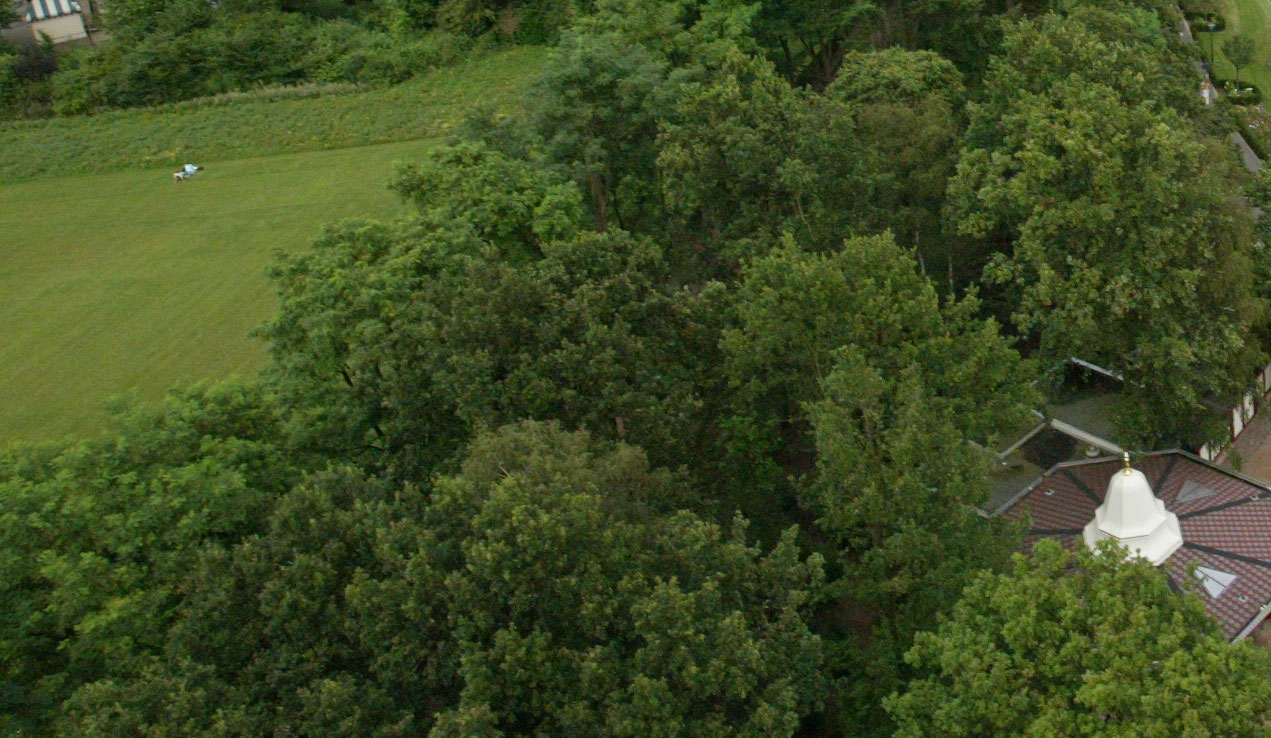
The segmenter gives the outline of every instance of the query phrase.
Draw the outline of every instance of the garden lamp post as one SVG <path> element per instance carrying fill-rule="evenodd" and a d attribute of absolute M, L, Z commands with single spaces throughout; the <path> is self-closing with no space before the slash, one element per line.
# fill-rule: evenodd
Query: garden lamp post
<path fill-rule="evenodd" d="M 1211 19 L 1208 23 L 1209 37 L 1210 53 L 1209 57 L 1210 73 L 1211 75 L 1215 74 L 1214 40 L 1216 26 L 1216 22 Z"/>

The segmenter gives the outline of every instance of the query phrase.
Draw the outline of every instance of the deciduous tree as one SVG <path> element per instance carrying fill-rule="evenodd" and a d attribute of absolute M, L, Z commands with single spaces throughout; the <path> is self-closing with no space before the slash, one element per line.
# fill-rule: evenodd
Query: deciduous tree
<path fill-rule="evenodd" d="M 862 720 L 905 674 L 901 658 L 913 632 L 934 622 L 935 615 L 950 603 L 971 571 L 1001 562 L 1013 539 L 1010 530 L 984 522 L 975 510 L 987 494 L 987 457 L 971 440 L 987 442 L 998 428 L 1014 424 L 1033 400 L 1028 367 L 1000 336 L 994 323 L 978 318 L 974 299 L 941 307 L 932 285 L 917 273 L 916 263 L 887 236 L 849 239 L 835 255 L 809 254 L 790 244 L 748 264 L 736 302 L 738 327 L 725 333 L 726 371 L 737 389 L 738 409 L 728 423 L 735 466 L 770 510 L 787 488 L 790 475 L 801 507 L 816 523 L 808 526 L 841 573 L 829 587 L 838 606 L 826 617 L 837 632 L 835 672 L 847 680 L 834 694 L 833 731 Z M 870 735 L 888 729 L 885 723 L 874 722 Z M 736 498 L 747 510 L 745 493 Z"/>
<path fill-rule="evenodd" d="M 1241 202 L 1230 158 L 1141 85 L 1137 75 L 1112 74 L 1089 77 L 1066 73 L 1043 89 L 1021 88 L 1019 71 L 1051 57 L 1046 47 L 1019 45 L 1036 30 L 1026 23 L 1021 37 L 1008 36 L 1006 57 L 986 79 L 986 104 L 972 108 L 968 141 L 950 189 L 961 232 L 987 241 L 986 249 L 1000 249 L 987 276 L 1013 293 L 1013 322 L 1039 345 L 1038 357 L 1049 367 L 1073 355 L 1125 372 L 1127 399 L 1118 421 L 1127 441 L 1148 446 L 1176 443 L 1200 445 L 1215 431 L 1209 403 L 1234 404 L 1258 364 L 1261 348 L 1251 338 L 1265 319 L 1263 303 L 1252 293 L 1252 233 L 1248 208 Z M 1099 45 L 1096 38 L 1077 27 L 1056 38 Z"/>
<path fill-rule="evenodd" d="M 639 230 L 660 206 L 654 175 L 656 132 L 671 103 L 674 85 L 668 78 L 669 63 L 647 48 L 613 31 L 597 32 L 567 32 L 531 94 L 531 127 L 543 141 L 543 153 L 548 163 L 559 167 L 580 186 L 590 207 L 594 229 L 603 232 L 612 224 L 630 230 Z"/>
<path fill-rule="evenodd" d="M 792 241 L 747 265 L 736 297 L 737 327 L 725 332 L 723 344 L 727 359 L 724 368 L 747 415 L 774 432 L 785 426 L 788 436 L 780 446 L 791 459 L 808 453 L 811 440 L 805 414 L 808 406 L 826 398 L 824 385 L 844 351 L 858 351 L 873 368 L 892 377 L 914 367 L 947 409 L 943 411 L 967 438 L 983 442 L 1030 403 L 1034 393 L 1028 388 L 1029 368 L 999 334 L 995 323 L 975 317 L 978 306 L 974 298 L 941 306 L 932 284 L 918 273 L 914 259 L 898 248 L 890 236 L 850 238 L 837 253 L 822 255 L 800 250 Z"/>
<path fill-rule="evenodd" d="M 915 52 L 894 48 L 883 51 L 847 54 L 838 77 L 825 94 L 850 104 L 863 150 L 873 152 L 876 158 L 871 206 L 864 215 L 866 228 L 877 233 L 891 229 L 899 244 L 915 253 L 925 273 L 954 272 L 954 261 L 962 262 L 958 237 L 946 231 L 942 217 L 948 180 L 954 171 L 959 140 L 964 124 L 961 112 L 966 93 L 959 72 L 950 61 L 930 51 Z"/>
<path fill-rule="evenodd" d="M 477 441 L 461 474 L 439 483 L 432 502 L 438 528 L 453 536 L 451 546 L 421 549 L 416 557 L 429 560 L 442 551 L 456 560 L 445 581 L 452 604 L 452 626 L 460 649 L 462 690 L 456 707 L 440 714 L 434 738 L 480 735 L 527 736 L 645 736 L 664 732 L 695 736 L 790 736 L 820 698 L 819 644 L 802 619 L 820 579 L 820 559 L 801 560 L 791 532 L 768 554 L 747 543 L 741 521 L 728 533 L 687 513 L 650 516 L 648 504 L 658 505 L 656 489 L 668 485 L 663 472 L 649 472 L 640 455 L 624 448 L 588 450 L 585 440 L 542 425 L 521 425 Z"/>
<path fill-rule="evenodd" d="M 1261 685 L 1271 674 L 1271 659 L 1249 642 L 1227 643 L 1194 595 L 1171 592 L 1162 573 L 1143 561 L 1124 562 L 1115 546 L 1096 558 L 1082 549 L 1074 554 L 1049 541 L 1039 544 L 1031 557 L 1017 556 L 1011 574 L 983 574 L 967 590 L 946 621 L 931 632 L 920 634 L 905 659 L 923 674 L 885 704 L 898 726 L 896 738 L 916 738 L 934 735 L 988 736 L 1017 735 L 1149 736 L 1159 738 L 1182 735 L 1266 736 L 1271 699 Z"/>
<path fill-rule="evenodd" d="M 491 427 L 523 418 L 551 419 L 610 438 L 623 437 L 646 448 L 659 463 L 675 465 L 692 459 L 704 421 L 704 394 L 716 338 L 709 292 L 698 294 L 667 286 L 667 266 L 656 246 L 616 230 L 552 244 L 541 259 L 514 266 L 488 252 L 468 225 L 390 227 L 351 223 L 330 230 L 310 251 L 294 256 L 276 272 L 283 296 L 280 314 L 267 330 L 275 346 L 277 384 L 298 408 L 296 432 L 314 443 L 407 479 L 424 479 L 461 448 L 477 425 Z"/>
<path fill-rule="evenodd" d="M 205 544 L 236 539 L 258 530 L 275 497 L 299 477 L 298 460 L 280 444 L 281 416 L 259 389 L 236 384 L 191 389 L 168 397 L 161 406 L 120 408 L 110 431 L 98 440 L 9 450 L 0 457 L 0 635 L 1 729 L 37 735 L 47 731 L 61 703 L 86 684 L 124 677 L 148 666 L 160 653 L 181 595 L 181 583 Z"/>
<path fill-rule="evenodd" d="M 845 3 L 832 0 L 818 0 L 811 2 L 764 2 L 754 23 L 755 34 L 760 44 L 767 48 L 770 57 L 787 80 L 794 85 L 810 85 L 819 90 L 825 89 L 837 76 L 845 54 L 864 40 L 863 30 L 870 25 L 877 6 L 867 0 L 855 0 Z"/>
<path fill-rule="evenodd" d="M 721 59 L 706 80 L 692 85 L 680 96 L 674 122 L 664 128 L 659 141 L 658 165 L 668 206 L 675 221 L 671 233 L 677 250 L 669 254 L 691 278 L 734 277 L 740 259 L 768 251 L 784 231 L 797 234 L 802 242 L 824 249 L 833 248 L 844 236 L 865 229 L 864 213 L 873 207 L 875 154 L 862 145 L 855 131 L 854 110 L 844 101 L 791 87 L 766 60 L 753 58 L 734 48 Z"/>
<path fill-rule="evenodd" d="M 405 165 L 397 171 L 392 186 L 399 195 L 415 204 L 429 223 L 466 223 L 481 240 L 494 246 L 505 260 L 520 262 L 542 255 L 543 244 L 571 238 L 581 230 L 583 217 L 581 196 L 569 181 L 525 161 L 514 159 L 480 144 L 466 143 L 434 149 L 427 155 L 422 163 Z"/>
<path fill-rule="evenodd" d="M 1256 45 L 1253 38 L 1242 35 L 1237 35 L 1224 40 L 1221 47 L 1224 54 L 1235 69 L 1236 77 L 1235 82 L 1238 89 L 1239 79 L 1240 70 L 1251 64 L 1254 60 L 1256 52 Z"/>

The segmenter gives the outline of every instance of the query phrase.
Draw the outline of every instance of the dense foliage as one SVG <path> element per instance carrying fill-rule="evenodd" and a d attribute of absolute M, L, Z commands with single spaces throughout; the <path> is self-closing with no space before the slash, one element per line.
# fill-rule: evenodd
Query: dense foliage
<path fill-rule="evenodd" d="M 315 0 L 250 3 L 197 0 L 120 0 L 107 3 L 97 18 L 109 39 L 90 46 L 43 53 L 44 64 L 36 69 L 29 61 L 32 50 L 0 42 L 0 117 L 86 113 L 105 109 L 147 106 L 269 86 L 341 82 L 393 85 L 427 70 L 449 65 L 489 45 L 511 41 L 537 43 L 548 42 L 586 8 L 573 0 L 540 0 L 536 2 L 484 2 L 475 0 L 343 2 Z"/>
<path fill-rule="evenodd" d="M 1075 355 L 1124 371 L 1123 433 L 1140 443 L 1208 441 L 1208 408 L 1234 404 L 1266 351 L 1265 264 L 1236 167 L 1209 136 L 1168 2 L 991 3 L 987 0 L 753 5 L 733 0 L 598 0 L 593 6 L 448 0 L 442 3 L 280 7 L 226 17 L 268 46 L 268 33 L 248 20 L 381 15 L 391 35 L 404 27 L 481 35 L 534 18 L 569 19 L 520 116 L 473 113 L 449 144 L 397 172 L 392 186 L 417 212 L 394 224 L 353 220 L 328 226 L 306 251 L 278 256 L 279 313 L 263 329 L 273 361 L 259 381 L 179 392 L 158 408 L 127 408 L 98 440 L 12 448 L 0 456 L 0 729 L 25 735 L 150 736 L 702 736 L 1061 734 L 1070 722 L 1091 734 L 1159 734 L 1151 703 L 1180 725 L 1213 721 L 1223 735 L 1257 735 L 1268 709 L 1246 679 L 1264 660 L 1218 639 L 1196 602 L 1169 592 L 1150 568 L 1046 550 L 1004 574 L 1019 531 L 982 515 L 991 446 L 1041 400 L 1036 375 Z M 1200 689 L 1249 697 L 1199 713 L 1169 700 Z M 166 23 L 186 5 L 121 4 L 120 16 Z M 1156 663 L 1164 681 L 1134 673 L 1148 701 L 1118 685 L 1126 670 Z M 236 56 L 228 36 L 206 53 Z"/>
<path fill-rule="evenodd" d="M 905 695 L 887 700 L 887 709 L 898 722 L 897 738 L 920 738 L 933 735 L 988 736 L 1012 735 L 1153 736 L 1266 736 L 1271 696 L 1262 686 L 1271 670 L 1271 654 L 1249 642 L 1228 645 L 1195 598 L 1177 596 L 1166 584 L 1166 576 L 1145 562 L 1123 563 L 1120 550 L 1111 545 L 1096 557 L 1083 549 L 1073 555 L 1051 540 L 1039 544 L 1031 560 L 1018 555 L 1010 574 L 985 574 L 969 586 L 963 598 L 935 632 L 920 635 L 906 660 L 927 667 L 929 674 L 911 683 Z"/>
<path fill-rule="evenodd" d="M 972 106 L 966 146 L 950 189 L 961 231 L 1001 244 L 986 276 L 1016 292 L 1011 307 L 1014 323 L 1034 339 L 1047 366 L 1072 355 L 1116 369 L 1126 375 L 1126 402 L 1119 419 L 1128 439 L 1147 445 L 1197 445 L 1217 434 L 1208 402 L 1237 396 L 1264 349 L 1248 339 L 1265 320 L 1265 304 L 1253 297 L 1252 262 L 1265 257 L 1254 250 L 1250 212 L 1233 183 L 1235 162 L 1215 142 L 1205 141 L 1183 115 L 1198 104 L 1174 57 L 1164 54 L 1155 14 L 1140 10 L 1120 12 L 1073 2 L 1073 11 L 1019 23 L 1007 35 L 1002 54 L 991 62 L 982 101 Z"/>
<path fill-rule="evenodd" d="M 86 112 L 109 107 L 138 107 L 271 85 L 292 85 L 305 82 L 397 83 L 421 71 L 456 61 L 464 51 L 461 40 L 438 34 L 407 42 L 383 33 L 362 29 L 347 21 L 315 21 L 296 14 L 274 12 L 217 18 L 171 32 L 159 31 L 133 39 L 121 39 L 67 55 L 50 81 L 53 111 L 64 114 Z"/>

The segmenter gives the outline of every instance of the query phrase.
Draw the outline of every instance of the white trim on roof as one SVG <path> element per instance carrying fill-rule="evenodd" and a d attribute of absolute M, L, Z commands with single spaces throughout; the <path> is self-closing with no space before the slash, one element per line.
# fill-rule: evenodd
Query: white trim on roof
<path fill-rule="evenodd" d="M 1067 360 L 1072 363 L 1095 372 L 1120 381 L 1124 381 L 1124 374 L 1111 370 L 1073 356 Z"/>
<path fill-rule="evenodd" d="M 1250 621 L 1232 640 L 1237 641 L 1241 640 L 1249 636 L 1267 617 L 1271 612 L 1271 602 L 1264 604 Z"/>

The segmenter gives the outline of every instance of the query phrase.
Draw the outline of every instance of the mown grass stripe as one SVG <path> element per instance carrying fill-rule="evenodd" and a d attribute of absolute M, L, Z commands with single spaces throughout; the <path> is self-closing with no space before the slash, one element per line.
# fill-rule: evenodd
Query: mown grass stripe
<path fill-rule="evenodd" d="M 180 166 L 185 161 L 212 161 L 443 137 L 472 109 L 485 104 L 510 113 L 517 108 L 525 89 L 547 58 L 546 48 L 522 47 L 486 56 L 392 87 L 350 94 L 310 97 L 288 97 L 277 90 L 247 93 L 229 103 L 108 112 L 92 116 L 0 123 L 0 184 L 79 173 Z"/>
<path fill-rule="evenodd" d="M 384 219 L 410 212 L 386 187 L 394 161 L 419 159 L 433 143 L 406 143 L 213 163 L 188 182 L 174 184 L 169 168 L 72 177 L 0 186 L 0 421 L 0 442 L 90 433 L 102 425 L 107 397 L 136 389 L 143 398 L 155 398 L 171 385 L 232 375 L 252 376 L 266 361 L 265 345 L 246 334 L 272 315 L 277 298 L 265 275 L 274 248 L 297 249 L 313 238 L 325 223 L 351 215 Z M 75 207 L 51 209 L 68 192 L 75 192 Z"/>

